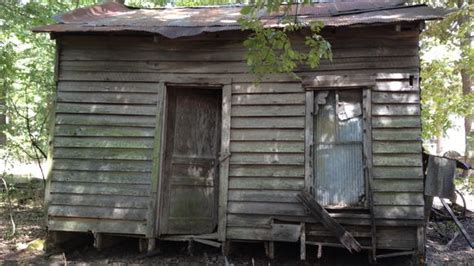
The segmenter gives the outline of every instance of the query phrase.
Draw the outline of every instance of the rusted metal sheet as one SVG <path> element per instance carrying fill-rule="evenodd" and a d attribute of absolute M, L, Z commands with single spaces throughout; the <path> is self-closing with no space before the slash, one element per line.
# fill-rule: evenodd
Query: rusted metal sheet
<path fill-rule="evenodd" d="M 213 32 L 235 30 L 241 29 L 238 20 L 241 16 L 240 11 L 242 6 L 197 7 L 191 8 L 132 9 L 118 3 L 107 3 L 86 8 L 82 8 L 60 15 L 54 18 L 60 23 L 36 28 L 32 31 L 40 32 L 128 32 L 126 31 L 156 33 L 169 38 L 174 38 L 197 35 L 204 32 Z M 297 14 L 301 22 L 305 24 L 319 20 L 324 22 L 326 26 L 336 27 L 360 24 L 389 23 L 439 19 L 446 15 L 448 11 L 444 9 L 437 9 L 422 5 L 408 6 L 402 5 L 404 1 L 366 1 L 360 2 L 353 2 L 343 1 L 335 3 L 324 3 L 301 7 L 292 9 L 289 13 Z M 284 12 L 282 7 L 282 11 L 274 13 L 260 13 L 260 20 L 268 27 L 282 27 L 281 20 Z"/>

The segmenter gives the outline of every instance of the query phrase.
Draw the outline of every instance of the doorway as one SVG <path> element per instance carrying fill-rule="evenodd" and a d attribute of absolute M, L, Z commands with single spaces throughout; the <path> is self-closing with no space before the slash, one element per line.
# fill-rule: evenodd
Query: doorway
<path fill-rule="evenodd" d="M 215 232 L 217 228 L 218 206 L 218 187 L 219 159 L 221 128 L 221 114 L 222 90 L 206 88 L 188 88 L 172 87 L 167 89 L 166 123 L 161 202 L 161 214 L 158 218 L 160 225 L 159 230 L 161 235 L 191 234 L 203 234 Z"/>

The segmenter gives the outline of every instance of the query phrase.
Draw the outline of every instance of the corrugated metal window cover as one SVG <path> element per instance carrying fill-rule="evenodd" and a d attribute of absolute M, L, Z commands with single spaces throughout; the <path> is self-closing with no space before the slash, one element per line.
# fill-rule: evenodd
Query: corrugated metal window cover
<path fill-rule="evenodd" d="M 314 134 L 315 145 L 314 154 L 314 194 L 318 202 L 324 206 L 357 206 L 362 204 L 364 200 L 365 190 L 365 183 L 363 165 L 363 119 L 361 111 L 362 105 L 362 90 L 345 90 L 341 91 L 321 92 L 327 95 L 325 101 L 321 101 L 319 96 L 319 104 L 316 109 L 318 111 L 314 118 L 315 129 Z"/>

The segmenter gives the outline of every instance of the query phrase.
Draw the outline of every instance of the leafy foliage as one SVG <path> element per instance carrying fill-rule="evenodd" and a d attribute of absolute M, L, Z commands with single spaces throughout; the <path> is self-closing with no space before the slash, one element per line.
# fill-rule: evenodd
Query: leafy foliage
<path fill-rule="evenodd" d="M 244 46 L 249 50 L 246 54 L 246 59 L 247 63 L 250 67 L 250 71 L 260 77 L 265 74 L 274 73 L 287 73 L 292 75 L 297 78 L 293 71 L 301 64 L 306 64 L 313 69 L 318 66 L 321 59 L 332 59 L 331 46 L 319 33 L 324 26 L 322 22 L 315 21 L 310 25 L 310 35 L 305 37 L 304 43 L 307 47 L 308 51 L 295 50 L 290 40 L 290 34 L 300 30 L 305 26 L 299 22 L 297 13 L 290 15 L 294 7 L 297 11 L 299 4 L 293 5 L 292 2 L 284 6 L 284 16 L 280 23 L 282 28 L 272 28 L 268 27 L 259 19 L 259 15 L 266 11 L 271 12 L 280 12 L 280 1 L 259 1 L 253 6 L 249 6 L 242 8 L 241 12 L 243 16 L 239 21 L 243 30 L 249 30 L 253 33 L 244 41 Z"/>

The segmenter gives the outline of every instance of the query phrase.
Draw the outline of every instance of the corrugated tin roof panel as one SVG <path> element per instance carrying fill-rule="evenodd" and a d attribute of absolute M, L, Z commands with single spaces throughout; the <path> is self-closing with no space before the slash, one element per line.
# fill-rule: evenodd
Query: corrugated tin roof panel
<path fill-rule="evenodd" d="M 33 30 L 37 32 L 113 32 L 128 31 L 157 33 L 169 38 L 198 35 L 203 32 L 210 32 L 234 30 L 241 29 L 237 21 L 241 16 L 240 12 L 241 6 L 202 7 L 190 8 L 133 9 L 127 7 L 117 3 L 107 3 L 102 5 L 98 5 L 74 10 L 56 17 L 59 24 L 38 27 Z M 431 8 L 425 5 L 409 6 L 404 6 L 402 1 L 367 1 L 361 2 L 345 2 L 318 4 L 300 7 L 297 13 L 301 22 L 306 23 L 313 21 L 320 20 L 324 22 L 326 26 L 336 27 L 360 24 L 387 23 L 439 19 L 447 14 L 447 10 Z M 282 27 L 280 21 L 284 12 L 260 14 L 260 19 L 269 27 Z M 292 12 L 296 13 L 296 8 L 292 8 Z"/>

